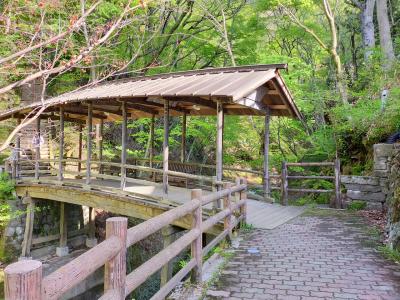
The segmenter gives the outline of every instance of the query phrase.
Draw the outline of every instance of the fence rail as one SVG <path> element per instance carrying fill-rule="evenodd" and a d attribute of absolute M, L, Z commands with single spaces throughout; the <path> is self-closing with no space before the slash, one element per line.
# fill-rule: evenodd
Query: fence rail
<path fill-rule="evenodd" d="M 57 299 L 70 289 L 86 278 L 101 266 L 105 265 L 104 282 L 104 295 L 99 299 L 124 299 L 141 284 L 190 245 L 192 259 L 154 295 L 152 299 L 162 299 L 190 272 L 193 281 L 198 282 L 202 279 L 202 271 L 203 257 L 219 242 L 224 238 L 232 234 L 232 230 L 241 222 L 246 222 L 246 198 L 247 184 L 245 179 L 237 179 L 234 186 L 225 182 L 223 190 L 203 196 L 200 189 L 192 189 L 192 200 L 144 222 L 134 227 L 127 229 L 127 218 L 121 217 L 114 217 L 106 220 L 106 239 L 96 246 L 42 279 L 42 266 L 41 262 L 33 260 L 20 261 L 5 268 L 5 296 L 7 300 L 22 299 L 38 300 L 43 299 Z M 190 214 L 193 218 L 192 229 L 129 274 L 126 274 L 126 249 L 178 219 Z M 224 221 L 224 230 L 206 247 L 202 248 L 202 234 L 220 221 Z M 223 210 L 203 221 L 202 207 L 223 198 Z"/>
<path fill-rule="evenodd" d="M 283 206 L 288 204 L 288 192 L 313 193 L 335 193 L 335 208 L 342 208 L 342 203 L 340 193 L 340 161 L 341 160 L 337 159 L 333 162 L 304 162 L 290 163 L 284 162 L 282 163 L 281 184 L 281 199 Z M 303 179 L 326 180 L 333 180 L 336 189 L 318 189 L 296 188 L 289 188 L 289 180 L 305 180 Z M 334 171 L 334 176 L 318 175 L 307 176 L 305 175 L 288 175 L 288 167 L 333 167 Z"/>

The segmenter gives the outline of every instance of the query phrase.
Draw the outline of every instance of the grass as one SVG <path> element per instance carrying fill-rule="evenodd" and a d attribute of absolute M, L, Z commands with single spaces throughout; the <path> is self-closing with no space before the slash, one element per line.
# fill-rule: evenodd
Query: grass
<path fill-rule="evenodd" d="M 367 204 L 365 201 L 355 200 L 356 201 L 352 201 L 348 206 L 347 209 L 351 211 L 355 211 L 362 210 L 366 208 Z"/>
<path fill-rule="evenodd" d="M 377 246 L 378 251 L 386 258 L 397 263 L 400 263 L 400 251 L 393 249 L 389 248 L 387 245 Z"/>

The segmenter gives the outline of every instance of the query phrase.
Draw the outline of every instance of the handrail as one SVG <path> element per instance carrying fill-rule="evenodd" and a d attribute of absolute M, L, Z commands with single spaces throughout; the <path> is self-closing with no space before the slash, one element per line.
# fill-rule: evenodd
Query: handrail
<path fill-rule="evenodd" d="M 223 190 L 202 196 L 200 189 L 192 190 L 192 200 L 127 230 L 127 218 L 115 217 L 107 219 L 106 226 L 106 240 L 42 279 L 42 264 L 37 261 L 18 262 L 10 265 L 5 269 L 6 299 L 24 299 L 28 297 L 33 300 L 46 299 L 57 299 L 70 289 L 86 278 L 101 266 L 105 265 L 104 295 L 99 299 L 111 299 L 122 300 L 141 284 L 191 244 L 192 259 L 151 298 L 154 300 L 163 299 L 190 271 L 195 282 L 201 280 L 201 271 L 204 255 L 215 245 L 227 236 L 232 234 L 232 230 L 241 222 L 246 222 L 246 196 L 247 184 L 245 179 L 240 179 L 235 187 L 226 182 Z M 192 229 L 129 274 L 126 274 L 126 249 L 139 241 L 188 214 L 191 214 L 193 221 Z M 206 247 L 202 248 L 202 234 L 209 228 L 224 219 L 224 230 Z M 223 210 L 203 221 L 202 216 L 202 206 L 224 198 L 224 206 Z M 241 211 L 239 216 L 232 222 L 237 210 Z M 238 193 L 237 197 L 232 197 L 232 193 Z M 231 204 L 232 198 L 238 200 Z"/>

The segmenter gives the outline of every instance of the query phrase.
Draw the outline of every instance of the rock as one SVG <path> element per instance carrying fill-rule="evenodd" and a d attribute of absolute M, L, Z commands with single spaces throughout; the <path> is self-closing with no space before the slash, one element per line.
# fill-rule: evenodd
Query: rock
<path fill-rule="evenodd" d="M 206 292 L 207 296 L 219 298 L 228 298 L 230 297 L 230 293 L 225 291 L 219 291 L 209 290 Z"/>
<path fill-rule="evenodd" d="M 16 226 L 15 233 L 19 236 L 21 236 L 23 234 L 24 230 L 22 227 L 18 226 L 17 228 Z"/>
<path fill-rule="evenodd" d="M 382 191 L 382 187 L 379 185 L 372 185 L 354 184 L 344 184 L 346 190 L 358 191 L 365 192 L 380 192 Z"/>
<path fill-rule="evenodd" d="M 385 201 L 386 197 L 386 195 L 385 194 L 380 192 L 376 193 L 364 192 L 348 190 L 346 194 L 350 199 L 357 200 L 372 201 L 376 201 L 381 202 Z"/>
<path fill-rule="evenodd" d="M 13 227 L 7 227 L 5 231 L 5 236 L 7 237 L 11 237 L 13 236 L 15 232 L 15 228 Z"/>
<path fill-rule="evenodd" d="M 393 148 L 394 148 L 392 144 L 376 144 L 373 146 L 374 150 L 374 157 L 388 157 L 392 154 Z"/>
<path fill-rule="evenodd" d="M 349 176 L 343 175 L 345 176 L 341 176 L 341 183 L 344 184 L 353 184 L 372 185 L 379 185 L 379 178 L 375 177 L 367 176 Z"/>

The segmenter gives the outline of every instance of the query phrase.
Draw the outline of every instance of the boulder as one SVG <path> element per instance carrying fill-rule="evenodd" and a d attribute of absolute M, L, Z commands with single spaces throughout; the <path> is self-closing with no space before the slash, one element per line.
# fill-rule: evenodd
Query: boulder
<path fill-rule="evenodd" d="M 393 149 L 393 144 L 376 144 L 373 146 L 374 150 L 374 158 L 381 157 L 387 157 L 391 156 Z"/>
<path fill-rule="evenodd" d="M 370 185 L 375 185 L 375 186 L 379 185 L 379 178 L 375 177 L 367 176 L 350 176 L 344 175 L 340 177 L 342 185 L 343 184 L 351 184 Z"/>
<path fill-rule="evenodd" d="M 348 190 L 346 194 L 350 199 L 357 200 L 371 201 L 384 202 L 386 198 L 386 196 L 384 193 L 380 192 L 374 193 L 368 192 L 364 192 Z"/>

